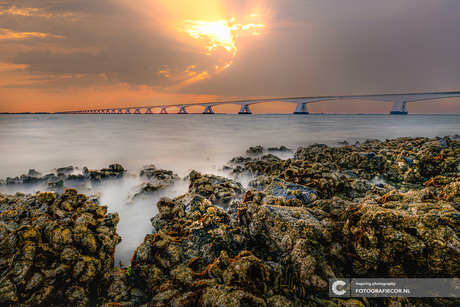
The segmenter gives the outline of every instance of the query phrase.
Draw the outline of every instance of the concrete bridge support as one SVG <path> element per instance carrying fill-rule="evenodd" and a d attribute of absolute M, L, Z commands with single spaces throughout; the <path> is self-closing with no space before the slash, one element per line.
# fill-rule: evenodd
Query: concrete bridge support
<path fill-rule="evenodd" d="M 139 108 L 135 109 L 134 115 L 135 114 L 141 114 L 141 111 L 140 113 Z"/>
<path fill-rule="evenodd" d="M 188 113 L 185 108 L 186 107 L 180 107 L 180 109 L 178 113 L 176 114 L 188 114 Z"/>
<path fill-rule="evenodd" d="M 166 107 L 162 107 L 164 108 L 161 108 L 161 110 L 159 114 L 168 114 L 167 109 L 166 111 Z"/>
<path fill-rule="evenodd" d="M 239 110 L 238 114 L 252 114 L 252 113 L 249 108 L 249 105 L 242 105 L 240 111 Z"/>
<path fill-rule="evenodd" d="M 394 102 L 392 110 L 391 109 L 390 114 L 399 115 L 407 115 L 408 113 L 406 105 L 406 102 Z"/>
<path fill-rule="evenodd" d="M 206 106 L 204 112 L 201 113 L 204 114 L 214 114 L 213 109 L 212 111 L 212 106 Z"/>
<path fill-rule="evenodd" d="M 123 114 L 122 109 L 118 109 L 117 115 L 118 114 Z"/>
<path fill-rule="evenodd" d="M 123 114 L 132 114 L 130 111 L 130 109 L 126 109 L 125 113 Z"/>
<path fill-rule="evenodd" d="M 151 110 L 151 108 L 147 108 L 145 114 L 153 114 Z"/>
<path fill-rule="evenodd" d="M 295 111 L 294 110 L 293 114 L 309 114 L 308 110 L 307 109 L 306 102 L 298 102 Z"/>

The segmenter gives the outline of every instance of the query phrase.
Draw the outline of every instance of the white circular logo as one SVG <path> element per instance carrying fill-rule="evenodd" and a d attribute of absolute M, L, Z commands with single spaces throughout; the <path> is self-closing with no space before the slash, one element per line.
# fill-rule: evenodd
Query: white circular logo
<path fill-rule="evenodd" d="M 338 286 L 342 286 L 342 289 L 346 284 L 347 283 L 341 280 L 338 280 L 334 282 L 332 286 L 332 290 L 335 295 L 344 295 L 346 292 L 346 290 L 338 290 L 337 288 Z"/>

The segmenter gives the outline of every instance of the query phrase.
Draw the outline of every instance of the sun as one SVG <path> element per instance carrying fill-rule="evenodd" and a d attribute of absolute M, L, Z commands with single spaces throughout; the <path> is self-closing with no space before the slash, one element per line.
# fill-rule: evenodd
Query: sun
<path fill-rule="evenodd" d="M 188 34 L 195 39 L 196 39 L 199 44 L 203 44 L 208 51 L 208 55 L 212 51 L 217 49 L 220 46 L 224 48 L 234 56 L 237 50 L 235 43 L 235 37 L 242 35 L 259 35 L 257 29 L 264 27 L 266 25 L 253 23 L 243 24 L 239 24 L 235 22 L 235 17 L 230 20 L 223 20 L 211 22 L 200 20 L 184 20 L 183 25 L 179 30 Z M 256 14 L 252 14 L 250 17 L 257 16 Z"/>
<path fill-rule="evenodd" d="M 229 52 L 235 53 L 237 50 L 231 31 L 233 30 L 229 26 L 228 21 L 223 20 L 214 22 L 200 21 L 195 21 L 187 20 L 184 21 L 185 27 L 180 30 L 187 33 L 201 43 L 204 42 L 208 51 L 213 51 L 219 46 L 223 47 Z"/>

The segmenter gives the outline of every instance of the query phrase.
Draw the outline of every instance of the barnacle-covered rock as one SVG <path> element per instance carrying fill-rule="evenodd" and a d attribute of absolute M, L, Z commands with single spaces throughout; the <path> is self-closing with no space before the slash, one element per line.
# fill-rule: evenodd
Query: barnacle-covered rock
<path fill-rule="evenodd" d="M 121 178 L 124 176 L 125 170 L 120 164 L 114 164 L 109 166 L 109 168 L 104 168 L 98 171 L 99 170 L 93 170 L 89 171 L 89 177 L 91 181 L 96 182 L 100 182 L 104 180 L 111 179 L 116 179 Z"/>
<path fill-rule="evenodd" d="M 265 194 L 273 196 L 275 198 L 282 197 L 285 201 L 293 200 L 297 200 L 306 205 L 318 198 L 318 193 L 314 189 L 300 185 L 284 181 L 277 178 L 268 178 L 263 176 L 257 178 L 254 180 L 249 182 L 248 186 L 257 188 L 259 190 L 263 190 Z"/>
<path fill-rule="evenodd" d="M 271 151 L 292 151 L 292 150 L 287 148 L 283 145 L 278 148 L 279 147 L 270 147 L 266 150 Z"/>
<path fill-rule="evenodd" d="M 356 208 L 352 216 L 348 216 L 343 231 L 345 247 L 359 257 L 353 261 L 353 269 L 356 275 L 377 275 L 397 278 L 414 277 L 426 278 L 439 277 L 452 277 L 460 275 L 460 242 L 457 238 L 460 234 L 460 213 L 447 202 L 423 202 L 428 189 L 417 192 L 410 192 L 402 194 L 397 193 L 394 199 L 390 194 L 382 205 L 366 202 Z"/>
<path fill-rule="evenodd" d="M 247 155 L 258 155 L 263 153 L 263 147 L 259 145 L 258 146 L 252 147 L 249 148 L 246 152 Z"/>
<path fill-rule="evenodd" d="M 178 175 L 175 174 L 170 170 L 157 169 L 152 163 L 151 165 L 145 166 L 143 168 L 140 172 L 140 177 L 144 177 L 148 178 L 150 183 L 154 183 L 152 184 L 158 183 L 162 184 L 166 186 L 172 184 L 177 180 L 179 179 Z"/>
<path fill-rule="evenodd" d="M 34 195 L 17 194 L 12 196 L 2 194 L 0 210 L 0 269 L 3 273 L 0 280 L 0 306 L 31 306 L 54 305 L 91 306 L 104 299 L 97 294 L 102 289 L 99 283 L 105 274 L 113 268 L 113 259 L 114 247 L 122 240 L 116 233 L 117 215 L 107 215 L 107 207 L 96 205 L 88 201 L 85 195 L 79 194 L 74 189 L 67 189 L 61 195 L 45 192 Z"/>
<path fill-rule="evenodd" d="M 189 176 L 190 181 L 189 192 L 192 194 L 197 194 L 205 197 L 210 200 L 214 204 L 224 206 L 228 205 L 232 200 L 236 198 L 241 196 L 244 192 L 242 185 L 238 182 L 224 177 L 212 175 L 203 175 L 196 171 L 192 171 Z"/>
<path fill-rule="evenodd" d="M 132 188 L 129 193 L 127 198 L 129 202 L 145 198 L 172 185 L 179 177 L 171 171 L 164 170 L 158 169 L 153 165 L 144 166 L 140 173 L 140 177 L 145 177 L 149 179 L 149 182 L 145 182 Z"/>

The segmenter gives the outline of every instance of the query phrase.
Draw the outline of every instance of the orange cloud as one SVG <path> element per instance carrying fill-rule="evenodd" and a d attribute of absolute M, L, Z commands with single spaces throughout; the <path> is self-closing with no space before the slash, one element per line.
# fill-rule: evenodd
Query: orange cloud
<path fill-rule="evenodd" d="M 55 35 L 49 34 L 51 33 L 30 32 L 22 32 L 14 31 L 7 29 L 0 29 L 0 40 L 10 40 L 25 39 L 34 37 L 43 38 L 47 37 L 62 38 L 66 38 L 63 36 Z"/>

